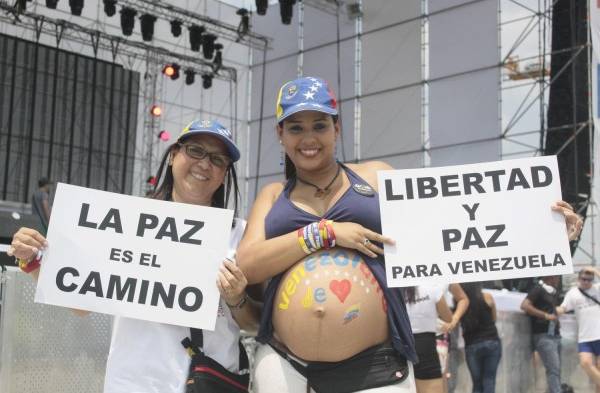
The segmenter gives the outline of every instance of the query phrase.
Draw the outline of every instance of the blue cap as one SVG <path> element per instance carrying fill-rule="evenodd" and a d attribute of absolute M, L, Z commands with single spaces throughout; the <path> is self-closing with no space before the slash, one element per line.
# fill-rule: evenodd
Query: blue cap
<path fill-rule="evenodd" d="M 333 92 L 326 81 L 320 78 L 310 77 L 304 77 L 286 83 L 280 88 L 277 100 L 276 109 L 276 115 L 278 123 L 297 112 L 309 110 L 322 112 L 331 115 L 338 115 L 337 105 L 337 101 Z"/>
<path fill-rule="evenodd" d="M 201 134 L 212 135 L 223 141 L 227 148 L 229 156 L 232 160 L 234 162 L 238 161 L 240 157 L 240 151 L 233 141 L 231 132 L 217 121 L 205 120 L 195 120 L 185 127 L 178 138 L 179 142 L 192 135 L 197 135 Z"/>

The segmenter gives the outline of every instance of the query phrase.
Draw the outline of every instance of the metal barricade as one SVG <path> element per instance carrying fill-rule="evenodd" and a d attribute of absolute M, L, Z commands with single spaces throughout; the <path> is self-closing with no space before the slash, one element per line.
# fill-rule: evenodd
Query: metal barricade
<path fill-rule="evenodd" d="M 0 278 L 1 282 L 0 317 L 0 393 L 42 393 L 53 392 L 58 393 L 81 392 L 102 393 L 106 360 L 110 342 L 111 316 L 93 313 L 85 317 L 78 317 L 71 311 L 64 308 L 34 303 L 35 283 L 30 277 L 14 268 L 1 274 Z"/>

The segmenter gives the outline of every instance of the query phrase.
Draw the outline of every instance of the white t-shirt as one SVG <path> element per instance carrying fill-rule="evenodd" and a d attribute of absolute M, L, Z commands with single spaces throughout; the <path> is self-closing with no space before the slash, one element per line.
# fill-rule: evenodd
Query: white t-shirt
<path fill-rule="evenodd" d="M 106 368 L 104 393 L 184 393 L 191 359 L 182 345 L 180 340 L 190 336 L 190 328 L 122 317 L 114 317 L 112 337 Z M 230 371 L 237 372 L 239 368 L 239 328 L 222 298 L 221 298 L 214 331 L 203 331 L 205 354 L 217 361 Z M 227 257 L 232 257 L 243 234 L 246 222 L 236 218 L 236 225 L 232 229 Z"/>
<path fill-rule="evenodd" d="M 429 332 L 436 333 L 437 316 L 438 317 L 436 305 L 439 300 L 444 296 L 444 288 L 437 286 L 418 286 L 416 289 L 415 303 L 409 303 L 407 299 L 405 299 L 407 311 L 411 323 L 413 334 Z"/>
<path fill-rule="evenodd" d="M 590 299 L 585 296 L 580 292 L 579 288 L 575 287 L 568 291 L 561 306 L 568 312 L 574 309 L 578 327 L 578 343 L 600 340 L 600 306 Z M 600 301 L 600 283 L 597 283 L 585 292 Z"/>

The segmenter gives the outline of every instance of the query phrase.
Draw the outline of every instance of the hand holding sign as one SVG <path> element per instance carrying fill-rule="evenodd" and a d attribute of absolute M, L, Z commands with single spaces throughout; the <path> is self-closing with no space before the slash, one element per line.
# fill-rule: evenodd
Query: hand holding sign
<path fill-rule="evenodd" d="M 237 265 L 229 259 L 225 259 L 219 270 L 217 282 L 217 287 L 226 304 L 232 306 L 239 305 L 245 295 L 245 289 L 247 285 L 247 279 Z"/>
<path fill-rule="evenodd" d="M 7 251 L 8 256 L 14 256 L 19 259 L 22 259 L 26 261 L 30 261 L 37 255 L 39 251 L 44 249 L 47 247 L 48 243 L 44 236 L 34 229 L 22 227 L 13 235 L 13 239 Z"/>
<path fill-rule="evenodd" d="M 571 205 L 564 201 L 558 201 L 552 206 L 552 210 L 556 211 L 564 215 L 567 228 L 567 232 L 569 240 L 572 241 L 576 239 L 580 234 L 583 227 L 583 222 L 582 217 L 575 213 Z"/>

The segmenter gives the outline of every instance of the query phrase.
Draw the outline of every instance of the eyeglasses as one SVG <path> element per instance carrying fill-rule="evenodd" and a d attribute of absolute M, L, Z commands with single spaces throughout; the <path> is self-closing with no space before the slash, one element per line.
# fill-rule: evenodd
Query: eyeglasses
<path fill-rule="evenodd" d="M 217 153 L 209 152 L 201 146 L 196 144 L 179 144 L 185 151 L 188 156 L 194 159 L 202 160 L 208 156 L 212 164 L 220 168 L 224 168 L 229 166 L 232 161 L 229 157 L 223 154 Z"/>
<path fill-rule="evenodd" d="M 579 278 L 581 281 L 586 282 L 592 282 L 595 280 L 592 278 L 586 278 L 583 277 Z"/>

